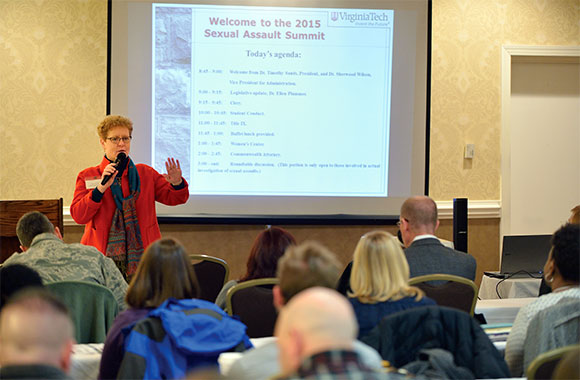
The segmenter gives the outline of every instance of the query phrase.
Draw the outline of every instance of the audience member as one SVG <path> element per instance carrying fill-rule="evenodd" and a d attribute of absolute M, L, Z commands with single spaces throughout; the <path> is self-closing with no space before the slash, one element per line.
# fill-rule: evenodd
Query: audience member
<path fill-rule="evenodd" d="M 215 303 L 224 310 L 226 307 L 227 291 L 241 282 L 257 279 L 275 277 L 278 260 L 282 257 L 287 247 L 297 244 L 295 238 L 287 231 L 281 228 L 275 227 L 269 227 L 257 236 L 250 251 L 250 254 L 247 261 L 247 269 L 245 274 L 238 280 L 231 280 L 226 283 L 218 295 Z"/>
<path fill-rule="evenodd" d="M 349 293 L 353 291 L 350 285 L 350 281 L 352 270 L 353 261 L 351 260 L 347 265 L 340 276 L 336 290 L 340 293 L 346 296 Z M 397 230 L 397 241 L 402 249 L 404 247 L 400 230 Z"/>
<path fill-rule="evenodd" d="M 351 306 L 347 300 L 337 292 L 328 288 L 314 287 L 301 292 L 292 299 L 281 311 L 276 326 L 276 335 L 280 351 L 279 358 L 283 374 L 279 379 L 315 379 L 322 378 L 333 379 L 337 378 L 344 379 L 376 379 L 385 378 L 387 375 L 365 365 L 358 354 L 354 350 L 354 343 L 357 332 L 357 325 L 355 316 Z"/>
<path fill-rule="evenodd" d="M 22 253 L 15 253 L 5 261 L 3 265 L 24 264 L 37 271 L 45 284 L 60 281 L 80 281 L 97 283 L 110 289 L 118 303 L 121 310 L 126 308 L 124 300 L 128 285 L 112 260 L 106 257 L 95 248 L 79 244 L 68 244 L 63 242 L 59 229 L 54 227 L 45 215 L 37 211 L 33 211 L 22 216 L 17 224 L 17 235 L 21 244 Z"/>
<path fill-rule="evenodd" d="M 576 205 L 571 211 L 571 214 L 568 220 L 568 223 L 573 224 L 580 225 L 580 205 Z M 551 289 L 546 282 L 544 277 L 542 277 L 538 296 L 541 296 L 545 294 L 551 293 Z"/>
<path fill-rule="evenodd" d="M 539 311 L 552 307 L 559 301 L 565 298 L 580 299 L 579 279 L 580 275 L 580 225 L 566 224 L 555 232 L 552 238 L 552 248 L 544 267 L 544 276 L 548 285 L 552 288 L 552 293 L 542 296 L 520 309 L 515 320 L 507 340 L 506 346 L 505 357 L 511 373 L 515 377 L 520 377 L 524 370 L 523 366 L 524 344 L 529 323 Z"/>
<path fill-rule="evenodd" d="M 29 288 L 15 294 L 4 308 L 0 314 L 0 379 L 70 379 L 67 375 L 70 368 L 72 348 L 74 343 L 72 323 L 65 305 L 44 289 L 36 288 Z"/>
<path fill-rule="evenodd" d="M 417 196 L 406 199 L 401 208 L 399 225 L 405 248 L 405 253 L 410 270 L 410 278 L 430 274 L 447 274 L 461 276 L 473 281 L 476 273 L 476 260 L 470 255 L 444 246 L 434 234 L 439 225 L 436 203 L 431 198 L 424 196 Z"/>
<path fill-rule="evenodd" d="M 125 352 L 125 342 L 122 329 L 146 317 L 151 311 L 159 306 L 170 297 L 177 299 L 194 298 L 198 296 L 199 288 L 192 266 L 183 246 L 175 240 L 167 238 L 156 241 L 146 249 L 137 268 L 126 295 L 126 301 L 129 309 L 118 315 L 107 335 L 105 342 L 100 365 L 99 379 L 115 379 Z"/>
<path fill-rule="evenodd" d="M 0 311 L 11 296 L 18 291 L 30 287 L 43 287 L 43 283 L 38 273 L 32 269 L 20 264 L 12 264 L 14 265 L 2 266 L 0 269 Z"/>
<path fill-rule="evenodd" d="M 425 296 L 421 289 L 409 285 L 409 267 L 399 243 L 394 236 L 386 232 L 380 231 L 373 231 L 362 236 L 355 249 L 350 284 L 352 291 L 348 295 L 359 323 L 359 337 L 363 337 L 371 330 L 386 316 L 393 313 L 411 308 L 422 306 L 435 305 L 433 300 Z"/>
<path fill-rule="evenodd" d="M 313 287 L 319 287 L 334 288 L 338 277 L 340 265 L 335 255 L 320 244 L 313 242 L 306 242 L 297 246 L 289 247 L 278 263 L 277 276 L 280 282 L 273 289 L 275 307 L 280 311 L 288 301 L 304 290 Z M 279 354 L 277 342 L 273 341 L 247 352 L 232 365 L 228 373 L 228 378 L 239 380 L 251 380 L 268 379 L 280 372 L 280 367 L 277 359 Z M 381 358 L 375 350 L 360 342 L 355 340 L 354 349 L 359 355 L 361 359 L 368 367 L 381 368 Z"/>

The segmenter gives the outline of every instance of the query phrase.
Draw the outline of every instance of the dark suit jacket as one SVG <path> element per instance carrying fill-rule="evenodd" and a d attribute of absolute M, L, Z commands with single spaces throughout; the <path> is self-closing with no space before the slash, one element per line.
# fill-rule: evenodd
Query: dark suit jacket
<path fill-rule="evenodd" d="M 430 274 L 448 274 L 460 276 L 475 281 L 476 261 L 471 255 L 446 247 L 436 238 L 425 238 L 414 242 L 404 251 L 410 268 L 410 278 Z"/>

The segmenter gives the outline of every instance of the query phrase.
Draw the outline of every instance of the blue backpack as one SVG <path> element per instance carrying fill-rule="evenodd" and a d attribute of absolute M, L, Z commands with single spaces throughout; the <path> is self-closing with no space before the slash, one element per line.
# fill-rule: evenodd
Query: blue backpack
<path fill-rule="evenodd" d="M 231 317 L 216 305 L 207 301 L 196 299 L 177 300 L 170 298 L 156 309 L 151 311 L 145 318 L 123 329 L 125 336 L 125 352 L 117 378 L 122 379 L 171 379 L 185 377 L 187 373 L 193 369 L 217 365 L 218 356 L 225 351 L 241 351 L 253 347 L 246 333 L 246 326 L 241 322 Z"/>

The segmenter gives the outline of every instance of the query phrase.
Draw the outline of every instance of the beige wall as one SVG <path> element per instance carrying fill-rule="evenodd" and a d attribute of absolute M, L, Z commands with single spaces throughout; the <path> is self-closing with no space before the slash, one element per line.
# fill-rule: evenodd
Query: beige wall
<path fill-rule="evenodd" d="M 0 0 L 0 140 L 0 199 L 21 199 L 63 197 L 65 205 L 71 204 L 76 174 L 83 168 L 96 164 L 101 154 L 94 127 L 106 112 L 106 0 Z M 500 49 L 503 44 L 552 45 L 580 45 L 579 6 L 576 0 L 433 0 L 433 39 L 430 192 L 436 200 L 449 200 L 455 197 L 467 197 L 472 200 L 500 200 Z M 476 153 L 472 162 L 462 159 L 464 143 L 475 143 Z"/>
<path fill-rule="evenodd" d="M 431 121 L 430 194 L 436 199 L 444 200 L 456 197 L 467 197 L 471 200 L 500 200 L 501 186 L 500 170 L 501 158 L 500 138 L 501 134 L 501 45 L 580 45 L 580 8 L 577 0 L 433 0 L 432 108 Z M 475 143 L 475 158 L 471 162 L 463 159 L 463 146 L 467 143 Z"/>
<path fill-rule="evenodd" d="M 95 130 L 96 123 L 106 114 L 106 0 L 0 0 L 0 199 L 26 199 L 63 197 L 65 205 L 71 204 L 76 174 L 82 169 L 97 163 L 101 154 Z M 578 0 L 433 0 L 433 40 L 430 193 L 436 200 L 449 200 L 455 197 L 467 197 L 471 200 L 500 200 L 500 49 L 503 44 L 547 45 L 580 45 Z M 200 250 L 227 241 L 229 255 L 236 251 L 245 255 L 258 227 L 163 226 L 163 232 L 177 235 L 185 241 L 201 241 Z M 470 221 L 470 246 L 479 263 L 479 269 L 496 269 L 499 234 L 497 219 Z M 321 228 L 294 229 L 299 237 L 320 237 L 346 259 L 364 227 L 349 227 L 341 234 L 345 227 L 323 227 L 331 230 L 328 235 L 321 234 Z M 462 159 L 464 143 L 475 143 L 475 158 L 470 162 Z M 69 227 L 70 237 L 79 241 L 78 228 Z M 441 235 L 450 239 L 449 224 L 444 224 Z"/>

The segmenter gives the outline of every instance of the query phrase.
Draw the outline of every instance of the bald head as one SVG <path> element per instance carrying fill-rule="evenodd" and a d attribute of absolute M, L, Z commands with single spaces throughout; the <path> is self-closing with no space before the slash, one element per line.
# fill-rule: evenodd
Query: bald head
<path fill-rule="evenodd" d="M 0 314 L 0 365 L 16 365 L 39 364 L 51 365 L 67 372 L 70 366 L 70 356 L 74 342 L 73 335 L 73 326 L 65 306 L 44 289 L 25 290 L 15 296 L 2 310 Z"/>
<path fill-rule="evenodd" d="M 436 203 L 429 197 L 425 196 L 415 196 L 407 199 L 402 205 L 400 214 L 401 222 L 401 232 L 405 245 L 408 246 L 415 236 L 426 234 L 434 234 L 439 224 L 438 220 L 437 207 Z"/>
<path fill-rule="evenodd" d="M 358 331 L 358 327 L 353 309 L 347 299 L 334 290 L 320 287 L 313 287 L 305 290 L 296 295 L 281 311 L 276 324 L 276 334 L 280 351 L 280 359 L 282 368 L 285 373 L 293 372 L 300 364 L 302 360 L 316 353 L 336 349 L 352 349 L 352 345 Z"/>

